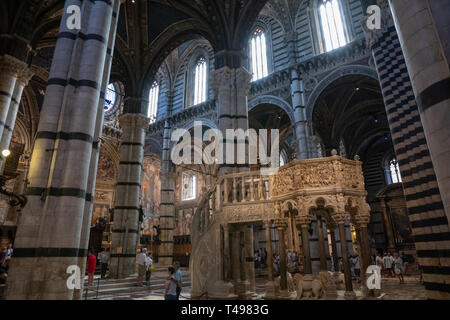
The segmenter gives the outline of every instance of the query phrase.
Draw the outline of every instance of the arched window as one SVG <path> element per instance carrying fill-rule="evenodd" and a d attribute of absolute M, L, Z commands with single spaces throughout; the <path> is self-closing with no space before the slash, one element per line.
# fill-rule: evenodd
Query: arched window
<path fill-rule="evenodd" d="M 196 63 L 195 68 L 194 91 L 194 105 L 196 105 L 202 103 L 206 101 L 207 85 L 207 63 L 205 58 L 203 57 L 199 57 Z"/>
<path fill-rule="evenodd" d="M 326 52 L 336 49 L 347 44 L 348 41 L 345 30 L 344 21 L 342 14 L 340 2 L 339 0 L 319 0 L 319 15 L 321 23 L 321 27 L 324 45 L 324 48 Z"/>
<path fill-rule="evenodd" d="M 149 95 L 148 116 L 150 120 L 150 123 L 154 123 L 156 120 L 158 106 L 159 90 L 159 86 L 157 82 L 158 81 L 154 81 L 150 90 Z"/>
<path fill-rule="evenodd" d="M 192 200 L 196 199 L 197 187 L 197 177 L 194 173 L 190 172 L 184 172 L 182 176 L 182 200 L 185 201 Z"/>
<path fill-rule="evenodd" d="M 403 181 L 402 180 L 400 170 L 397 159 L 393 158 L 392 157 L 390 161 L 386 163 L 386 169 L 385 167 L 387 184 L 399 183 Z"/>
<path fill-rule="evenodd" d="M 265 77 L 268 75 L 267 46 L 266 37 L 264 32 L 261 28 L 257 28 L 253 33 L 250 43 L 251 61 L 252 70 L 253 76 L 252 81 L 255 81 Z"/>
<path fill-rule="evenodd" d="M 112 109 L 115 105 L 117 98 L 116 88 L 115 87 L 113 83 L 112 83 L 108 85 L 105 95 L 104 106 L 105 113 L 106 112 Z"/>

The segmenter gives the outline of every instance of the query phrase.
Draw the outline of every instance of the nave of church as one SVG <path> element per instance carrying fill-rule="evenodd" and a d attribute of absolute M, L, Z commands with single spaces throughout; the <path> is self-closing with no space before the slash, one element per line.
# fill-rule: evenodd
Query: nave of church
<path fill-rule="evenodd" d="M 160 300 L 165 297 L 164 280 L 171 265 L 180 275 L 181 299 L 237 300 L 368 299 L 450 299 L 450 234 L 450 137 L 449 2 L 435 0 L 191 0 L 0 0 L 0 300 L 81 300 L 89 297 L 134 296 Z"/>

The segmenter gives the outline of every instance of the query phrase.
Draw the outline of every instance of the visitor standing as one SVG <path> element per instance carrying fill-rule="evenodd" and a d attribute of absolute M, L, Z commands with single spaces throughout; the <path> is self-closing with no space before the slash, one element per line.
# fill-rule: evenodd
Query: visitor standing
<path fill-rule="evenodd" d="M 146 248 L 142 248 L 140 253 L 138 256 L 138 271 L 137 286 L 143 286 L 143 282 L 145 277 L 146 269 L 145 262 L 146 264 L 146 260 L 147 254 L 146 256 L 147 250 Z"/>
<path fill-rule="evenodd" d="M 99 254 L 99 261 L 101 265 L 101 279 L 105 279 L 107 271 L 110 258 L 110 248 L 105 249 L 107 250 L 103 249 Z"/>
<path fill-rule="evenodd" d="M 88 255 L 86 267 L 86 271 L 88 274 L 88 286 L 92 286 L 93 285 L 95 269 L 96 267 L 97 260 L 95 256 L 94 251 L 91 249 L 90 248 Z"/>
<path fill-rule="evenodd" d="M 148 253 L 148 254 L 146 258 L 146 285 L 149 286 L 150 286 L 150 282 L 152 269 L 153 264 L 152 253 Z"/>
<path fill-rule="evenodd" d="M 403 262 L 402 258 L 397 254 L 399 253 L 395 253 L 394 256 L 394 260 L 393 262 L 395 274 L 396 274 L 400 281 L 400 285 L 404 283 L 403 272 L 404 274 L 403 267 Z"/>
<path fill-rule="evenodd" d="M 177 285 L 176 292 L 176 300 L 179 300 L 179 298 L 182 288 L 182 274 L 180 268 L 180 263 L 177 261 L 175 261 L 173 265 L 173 267 L 175 271 L 173 275 L 173 277 L 175 280 Z"/>
<path fill-rule="evenodd" d="M 383 258 L 382 258 L 380 253 L 378 251 L 375 259 L 375 260 L 376 267 L 377 265 L 380 269 L 381 271 L 384 267 L 383 266 Z"/>
<path fill-rule="evenodd" d="M 168 270 L 168 277 L 165 283 L 165 292 L 164 297 L 165 295 L 165 300 L 177 300 L 177 286 L 178 288 L 177 282 L 174 278 L 175 269 L 173 267 L 169 267 Z"/>
<path fill-rule="evenodd" d="M 358 282 L 360 278 L 360 264 L 359 255 L 357 254 L 355 254 L 353 259 L 354 269 L 355 276 L 358 278 Z"/>

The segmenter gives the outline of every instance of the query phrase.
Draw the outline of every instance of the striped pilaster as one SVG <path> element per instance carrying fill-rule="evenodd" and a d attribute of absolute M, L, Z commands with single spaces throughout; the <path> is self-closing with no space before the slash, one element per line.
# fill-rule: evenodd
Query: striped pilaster
<path fill-rule="evenodd" d="M 116 188 L 116 192 L 114 212 L 114 226 L 112 232 L 112 247 L 110 271 L 111 278 L 123 278 L 131 275 L 135 273 L 137 246 L 139 241 L 140 227 L 139 218 L 142 171 L 142 167 L 144 152 L 145 134 L 149 123 L 149 119 L 139 114 L 128 114 L 121 115 L 119 121 L 122 128 L 122 133 L 120 151 L 120 156 L 119 173 Z"/>
<path fill-rule="evenodd" d="M 424 284 L 429 297 L 448 297 L 449 288 L 448 279 L 450 250 L 449 238 L 450 232 L 435 174 L 419 112 L 399 39 L 394 26 L 391 20 L 389 27 L 383 32 L 377 35 L 376 40 L 371 44 L 381 86 L 395 151 L 398 159 L 403 182 L 403 186 L 419 263 L 423 269 Z"/>
<path fill-rule="evenodd" d="M 81 236 L 83 228 L 85 202 L 88 195 L 87 186 L 95 125 L 107 50 L 107 38 L 110 33 L 114 1 L 88 1 L 66 0 L 63 14 L 37 133 L 30 168 L 29 179 L 30 183 L 27 189 L 28 202 L 18 223 L 18 229 L 15 242 L 15 258 L 12 262 L 8 283 L 7 299 L 73 299 L 74 291 L 67 288 L 67 266 L 76 265 L 87 256 L 86 248 L 80 248 Z M 82 22 L 81 30 L 68 30 L 66 23 L 68 18 L 67 9 L 71 5 L 81 6 Z"/>
<path fill-rule="evenodd" d="M 175 186 L 171 160 L 171 151 L 170 147 L 171 143 L 171 135 L 172 129 L 166 120 L 164 128 L 163 142 L 162 161 L 161 184 L 161 200 L 159 214 L 160 212 L 160 237 L 161 243 L 158 256 L 158 263 L 162 265 L 171 265 L 173 261 L 174 232 L 175 224 L 175 198 L 174 196 Z"/>

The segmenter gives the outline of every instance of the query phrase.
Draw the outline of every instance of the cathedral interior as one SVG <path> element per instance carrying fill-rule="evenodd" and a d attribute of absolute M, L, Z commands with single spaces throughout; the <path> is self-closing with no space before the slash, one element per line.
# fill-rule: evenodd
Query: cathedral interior
<path fill-rule="evenodd" d="M 354 268 L 347 257 L 358 254 L 363 281 L 377 253 L 402 254 L 408 273 L 421 278 L 419 286 L 427 299 L 450 299 L 450 69 L 450 1 L 432 0 L 81 0 L 1 0 L 0 5 L 0 149 L 1 155 L 0 250 L 11 244 L 14 251 L 7 266 L 7 276 L 0 286 L 0 295 L 9 300 L 83 300 L 83 288 L 67 288 L 68 266 L 79 266 L 84 276 L 88 252 L 111 252 L 107 279 L 127 279 L 137 274 L 136 258 L 143 247 L 152 253 L 156 270 L 164 270 L 177 260 L 188 274 L 190 296 L 211 299 L 270 299 L 337 298 L 341 291 L 344 298 L 365 297 L 375 293 L 361 281 L 355 281 Z M 198 140 L 194 132 L 205 133 L 221 131 L 237 130 L 278 133 L 278 145 L 268 145 L 271 158 L 278 158 L 277 171 L 265 174 L 268 165 L 260 155 L 255 163 L 207 162 L 204 151 L 213 141 Z M 201 159 L 177 164 L 172 160 L 178 139 L 173 134 L 180 129 L 195 136 L 182 156 Z M 254 259 L 265 251 L 264 268 Z M 244 137 L 244 145 L 262 150 Z"/>

